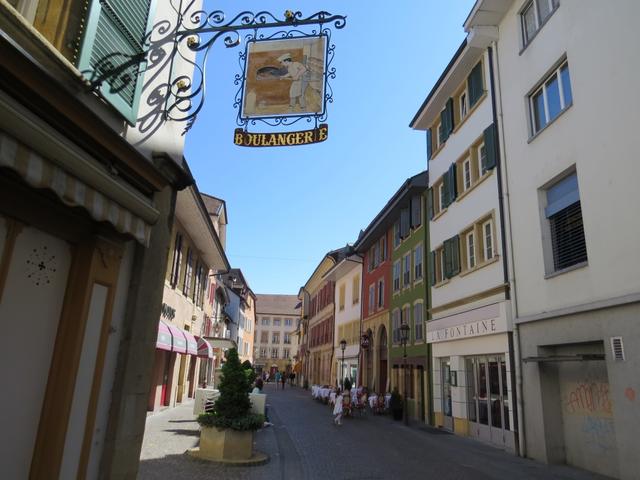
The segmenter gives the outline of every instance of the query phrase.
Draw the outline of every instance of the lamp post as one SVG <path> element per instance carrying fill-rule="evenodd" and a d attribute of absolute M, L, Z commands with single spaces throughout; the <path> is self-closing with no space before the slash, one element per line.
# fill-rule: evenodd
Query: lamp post
<path fill-rule="evenodd" d="M 346 347 L 347 342 L 343 338 L 340 342 L 340 346 L 342 353 L 341 374 L 340 387 L 343 388 L 344 386 L 344 354 Z"/>
<path fill-rule="evenodd" d="M 400 327 L 401 339 L 401 343 L 404 349 L 403 358 L 403 374 L 404 378 L 403 387 L 403 420 L 405 425 L 409 425 L 408 418 L 407 395 L 407 381 L 406 366 L 407 352 L 406 348 L 409 334 L 410 327 L 407 323 L 403 323 Z"/>

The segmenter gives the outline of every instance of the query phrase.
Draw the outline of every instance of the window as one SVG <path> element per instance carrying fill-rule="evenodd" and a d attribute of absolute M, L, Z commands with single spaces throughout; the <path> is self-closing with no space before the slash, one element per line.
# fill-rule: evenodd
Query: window
<path fill-rule="evenodd" d="M 271 358 L 273 359 L 277 359 L 278 357 L 278 348 L 272 348 L 271 351 Z"/>
<path fill-rule="evenodd" d="M 531 0 L 523 9 L 521 13 L 521 24 L 523 36 L 523 46 L 527 46 L 537 32 L 559 5 L 559 0 Z"/>
<path fill-rule="evenodd" d="M 423 275 L 423 248 L 421 244 L 414 249 L 414 281 L 422 280 Z"/>
<path fill-rule="evenodd" d="M 289 359 L 290 357 L 290 349 L 288 348 L 283 348 L 283 358 L 285 359 Z"/>
<path fill-rule="evenodd" d="M 400 211 L 400 235 L 402 239 L 408 238 L 410 231 L 410 213 L 409 208 L 405 208 Z"/>
<path fill-rule="evenodd" d="M 464 191 L 468 190 L 471 186 L 472 185 L 471 166 L 471 160 L 472 159 L 468 158 L 463 162 L 463 189 Z"/>
<path fill-rule="evenodd" d="M 558 182 L 546 191 L 547 205 L 545 209 L 545 215 L 549 223 L 554 270 L 557 271 L 587 261 L 586 245 L 577 177 L 576 172 Z"/>
<path fill-rule="evenodd" d="M 284 321 L 284 325 L 287 326 L 292 326 L 292 319 L 290 318 L 285 318 Z"/>
<path fill-rule="evenodd" d="M 445 190 L 444 186 L 444 182 L 442 182 L 438 187 L 439 206 L 438 211 L 444 210 L 446 203 Z"/>
<path fill-rule="evenodd" d="M 392 330 L 393 334 L 392 336 L 394 344 L 400 343 L 400 309 L 395 309 L 392 314 Z"/>
<path fill-rule="evenodd" d="M 403 288 L 407 287 L 410 285 L 411 281 L 411 255 L 412 254 L 408 253 L 403 257 Z"/>
<path fill-rule="evenodd" d="M 182 244 L 183 238 L 181 234 L 177 232 L 175 240 L 173 259 L 172 264 L 172 268 L 170 278 L 170 284 L 172 288 L 175 288 L 178 283 L 180 271 L 180 267 L 182 260 Z"/>
<path fill-rule="evenodd" d="M 467 114 L 467 96 L 466 92 L 464 92 L 460 95 L 459 100 L 459 109 L 460 119 L 463 119 Z"/>
<path fill-rule="evenodd" d="M 280 326 L 281 324 L 281 319 L 276 317 L 274 317 L 273 320 L 273 326 Z"/>
<path fill-rule="evenodd" d="M 384 281 L 385 280 L 381 279 L 378 282 L 378 300 L 377 304 L 378 308 L 383 308 L 384 306 Z"/>
<path fill-rule="evenodd" d="M 189 297 L 193 273 L 193 253 L 190 247 L 187 252 L 186 264 L 184 280 L 183 285 L 183 294 L 187 297 Z"/>
<path fill-rule="evenodd" d="M 482 143 L 477 147 L 477 154 L 479 161 L 478 160 L 479 173 L 479 177 L 482 177 L 486 172 L 486 157 L 487 155 L 485 145 L 486 144 Z"/>
<path fill-rule="evenodd" d="M 369 314 L 372 314 L 374 310 L 375 304 L 375 286 L 376 285 L 372 284 L 369 287 L 369 295 L 368 308 Z"/>
<path fill-rule="evenodd" d="M 546 78 L 542 84 L 529 98 L 531 117 L 532 135 L 538 132 L 558 116 L 558 115 L 572 104 L 572 95 L 568 65 L 565 61 L 559 68 L 555 70 Z"/>
<path fill-rule="evenodd" d="M 270 317 L 262 317 L 261 320 L 261 325 L 267 326 L 270 325 Z"/>
<path fill-rule="evenodd" d="M 286 344 L 290 344 L 291 342 L 291 334 L 286 332 L 284 334 L 283 343 Z"/>
<path fill-rule="evenodd" d="M 260 343 L 265 344 L 267 344 L 269 340 L 269 332 L 267 331 L 263 331 L 261 332 Z"/>
<path fill-rule="evenodd" d="M 375 270 L 380 263 L 380 246 L 379 242 L 376 242 L 372 248 L 373 252 L 373 267 Z"/>
<path fill-rule="evenodd" d="M 262 347 L 261 349 L 260 347 L 260 357 L 262 358 L 266 358 L 267 356 L 267 349 L 266 347 Z"/>
<path fill-rule="evenodd" d="M 494 255 L 493 244 L 493 232 L 491 219 L 482 225 L 483 238 L 484 242 L 484 260 L 486 261 L 492 259 Z"/>
<path fill-rule="evenodd" d="M 342 311 L 345 309 L 346 285 L 344 283 L 340 285 L 339 290 L 339 310 Z"/>
<path fill-rule="evenodd" d="M 444 143 L 442 139 L 443 134 L 442 125 L 440 124 L 438 124 L 436 129 L 436 133 L 437 145 L 438 148 Z"/>
<path fill-rule="evenodd" d="M 400 260 L 396 260 L 398 261 L 394 262 L 393 269 L 393 291 L 395 292 L 399 292 L 400 290 L 401 262 Z"/>
<path fill-rule="evenodd" d="M 359 303 L 360 285 L 360 277 L 361 276 L 357 275 L 353 277 L 352 284 L 352 304 L 356 304 Z"/>
<path fill-rule="evenodd" d="M 401 241 L 400 230 L 400 222 L 399 220 L 394 223 L 393 229 L 394 243 L 394 248 L 396 248 L 400 245 Z"/>
<path fill-rule="evenodd" d="M 472 231 L 466 235 L 466 241 L 467 263 L 467 269 L 471 269 L 475 267 L 476 263 L 475 262 L 475 247 L 474 232 Z"/>
<path fill-rule="evenodd" d="M 378 263 L 381 263 L 385 261 L 387 257 L 387 240 L 386 233 L 380 240 L 380 262 Z"/>
<path fill-rule="evenodd" d="M 280 333 L 278 332 L 273 332 L 272 335 L 272 344 L 279 344 L 280 342 Z"/>
<path fill-rule="evenodd" d="M 484 93 L 483 76 L 482 62 L 480 60 L 472 70 L 469 75 L 467 79 L 467 89 L 469 97 L 468 100 L 470 109 L 477 103 Z"/>
<path fill-rule="evenodd" d="M 371 272 L 375 267 L 375 256 L 374 247 L 371 247 L 368 252 L 367 254 L 368 258 L 368 271 Z"/>
<path fill-rule="evenodd" d="M 402 310 L 401 323 L 401 324 L 405 324 L 409 326 L 410 328 L 411 324 L 411 309 L 410 305 L 405 305 Z"/>
<path fill-rule="evenodd" d="M 423 303 L 416 303 L 414 306 L 414 341 L 423 341 Z"/>

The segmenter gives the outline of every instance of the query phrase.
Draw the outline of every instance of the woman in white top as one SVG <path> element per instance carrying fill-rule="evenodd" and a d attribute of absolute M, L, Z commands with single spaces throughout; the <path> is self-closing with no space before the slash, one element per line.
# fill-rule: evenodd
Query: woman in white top
<path fill-rule="evenodd" d="M 338 392 L 336 397 L 335 404 L 333 411 L 333 415 L 335 416 L 334 421 L 335 425 L 342 425 L 341 421 L 343 410 L 343 397 L 341 392 Z"/>

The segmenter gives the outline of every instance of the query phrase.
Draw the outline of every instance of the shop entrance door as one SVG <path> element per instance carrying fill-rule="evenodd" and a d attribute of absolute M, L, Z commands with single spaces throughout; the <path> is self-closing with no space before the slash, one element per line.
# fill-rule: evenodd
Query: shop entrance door
<path fill-rule="evenodd" d="M 468 406 L 468 412 L 470 423 L 470 435 L 492 444 L 506 447 L 512 450 L 515 448 L 515 438 L 514 433 L 510 428 L 510 403 L 506 364 L 504 355 L 473 357 L 466 360 L 468 379 Z"/>
<path fill-rule="evenodd" d="M 441 360 L 442 390 L 442 401 L 443 423 L 443 428 L 453 431 L 452 403 L 451 390 L 451 377 L 450 362 L 449 358 Z"/>

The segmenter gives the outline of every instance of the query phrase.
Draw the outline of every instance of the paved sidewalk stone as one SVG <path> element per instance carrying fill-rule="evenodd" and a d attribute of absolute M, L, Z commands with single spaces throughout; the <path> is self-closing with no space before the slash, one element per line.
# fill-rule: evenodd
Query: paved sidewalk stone
<path fill-rule="evenodd" d="M 429 427 L 407 427 L 386 417 L 369 414 L 359 417 L 344 419 L 342 426 L 334 426 L 330 408 L 312 399 L 309 391 L 298 388 L 276 389 L 272 383 L 265 386 L 269 416 L 274 425 L 256 433 L 256 449 L 270 455 L 270 462 L 263 466 L 243 467 L 228 466 L 195 460 L 184 455 L 185 450 L 196 446 L 199 438 L 198 424 L 193 420 L 191 403 L 148 417 L 142 451 L 139 473 L 139 479 L 223 479 L 324 480 L 429 479 L 445 480 L 524 479 L 601 480 L 605 478 L 566 466 L 550 466 L 516 456 L 476 441 L 445 433 Z"/>

